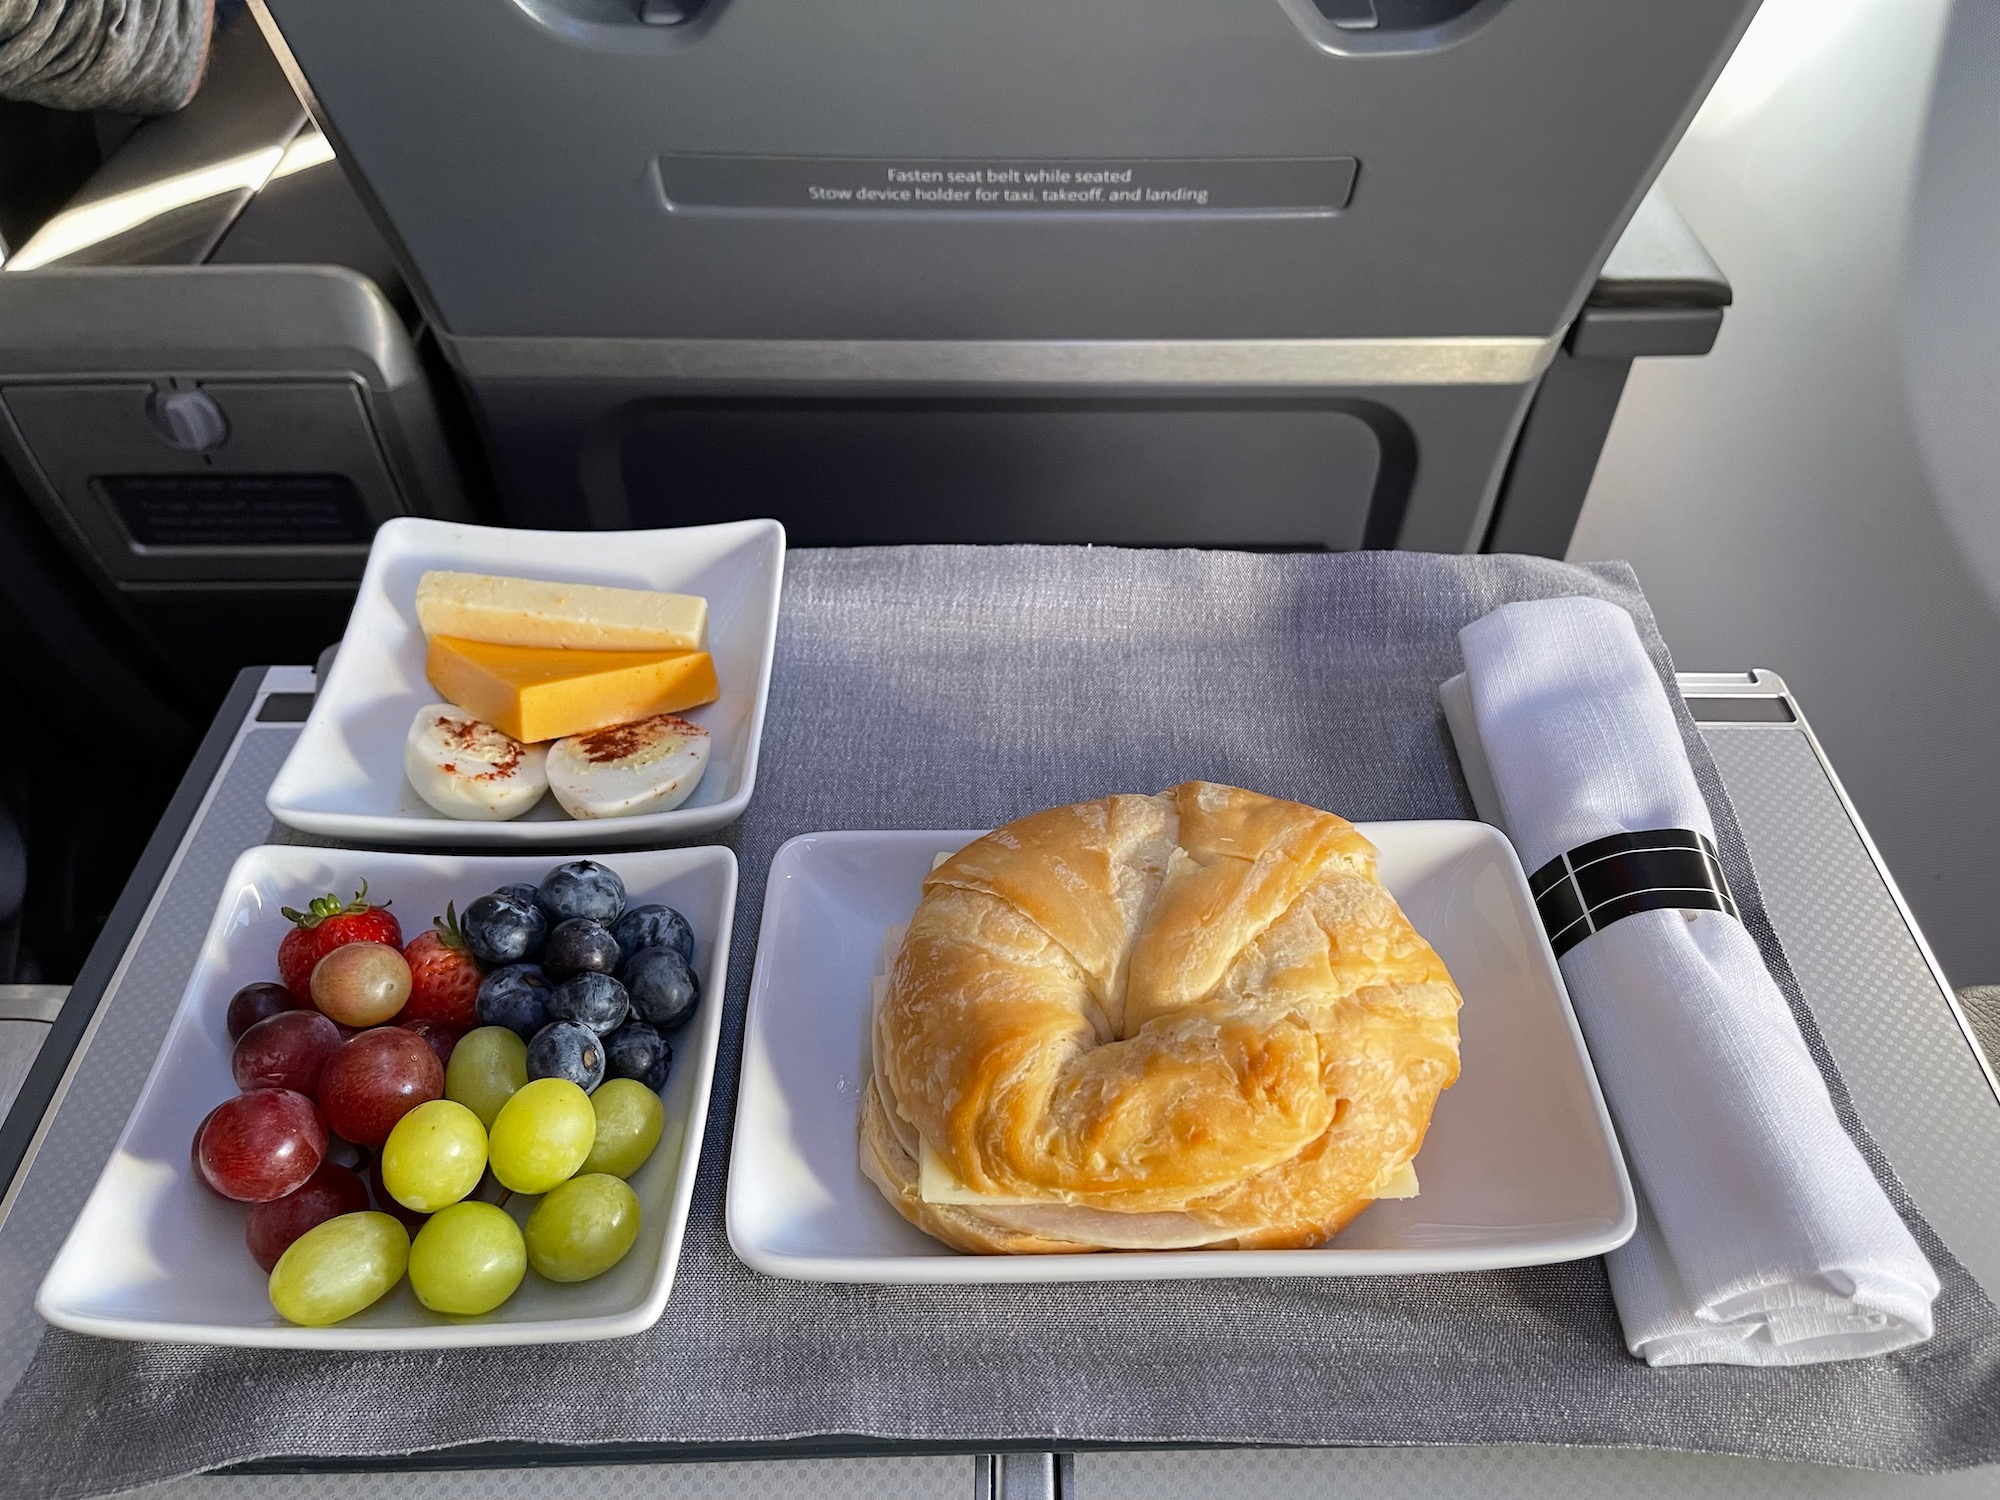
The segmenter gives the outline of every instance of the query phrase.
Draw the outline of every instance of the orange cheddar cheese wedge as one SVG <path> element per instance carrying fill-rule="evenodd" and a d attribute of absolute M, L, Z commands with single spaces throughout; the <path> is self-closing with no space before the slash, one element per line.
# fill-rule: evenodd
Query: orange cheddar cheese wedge
<path fill-rule="evenodd" d="M 427 668 L 428 679 L 444 698 L 520 742 L 546 741 L 691 708 L 717 699 L 719 688 L 711 656 L 704 651 L 604 651 L 498 645 L 438 635 L 430 640 Z"/>

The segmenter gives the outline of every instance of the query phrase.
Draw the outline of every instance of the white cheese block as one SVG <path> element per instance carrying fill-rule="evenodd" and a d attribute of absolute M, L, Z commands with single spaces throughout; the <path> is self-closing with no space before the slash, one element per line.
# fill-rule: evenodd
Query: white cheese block
<path fill-rule="evenodd" d="M 422 574 L 416 590 L 417 617 L 426 636 L 448 636 L 497 645 L 574 649 L 689 651 L 703 649 L 709 607 L 703 597 L 632 589 L 434 570 Z"/>

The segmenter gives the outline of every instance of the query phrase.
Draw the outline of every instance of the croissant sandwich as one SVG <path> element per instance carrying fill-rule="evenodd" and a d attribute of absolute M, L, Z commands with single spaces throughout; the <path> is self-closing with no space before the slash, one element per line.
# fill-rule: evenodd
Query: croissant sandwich
<path fill-rule="evenodd" d="M 974 841 L 935 869 L 878 994 L 872 1084 L 863 1094 L 861 1168 L 905 1217 L 938 1240 L 969 1252 L 1044 1253 L 1118 1249 L 1311 1247 L 1331 1238 L 1375 1200 L 1405 1185 L 1438 1096 L 1458 1076 L 1457 991 L 1443 964 L 1376 877 L 1374 848 L 1341 817 L 1216 783 L 1189 782 L 1156 796 L 1121 795 L 1035 813 Z"/>

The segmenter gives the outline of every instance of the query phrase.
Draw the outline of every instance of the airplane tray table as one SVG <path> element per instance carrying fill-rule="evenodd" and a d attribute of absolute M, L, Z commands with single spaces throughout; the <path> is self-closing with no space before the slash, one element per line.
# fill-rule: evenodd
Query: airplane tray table
<path fill-rule="evenodd" d="M 1181 1452 L 1081 1451 L 1056 1459 L 1024 1442 L 1004 1459 L 948 1457 L 1000 1445 L 835 1439 L 812 1442 L 457 1450 L 428 1456 L 261 1462 L 256 1468 L 288 1472 L 182 1480 L 172 1494 L 331 1494 L 340 1479 L 297 1472 L 327 1466 L 411 1471 L 371 1482 L 371 1491 L 416 1495 L 569 1493 L 588 1481 L 593 1494 L 643 1489 L 669 1493 L 871 1492 L 1019 1494 L 1314 1493 L 1338 1486 L 1357 1494 L 1435 1493 L 1440 1487 L 1525 1496 L 1562 1485 L 1675 1494 L 2000 1494 L 2000 1468 L 1919 1477 L 1699 1454 L 1514 1446 Z M 1812 1009 L 1868 1125 L 1942 1240 L 1984 1287 L 2000 1286 L 2000 1105 L 1955 1008 L 1784 685 L 1766 674 L 1684 677 L 1681 684 L 1742 820 L 1767 902 Z M 81 1198 L 131 1101 L 67 1088 L 87 1047 L 98 1046 L 134 963 L 190 963 L 221 875 L 237 851 L 273 837 L 262 794 L 295 735 L 314 682 L 305 668 L 275 668 L 241 678 L 121 902 L 0 1137 L 0 1173 L 27 1159 L 8 1191 L 1 1234 L 0 1384 L 14 1385 L 41 1335 L 29 1301 L 68 1223 L 40 1209 L 49 1196 Z M 587 1472 L 521 1467 L 476 1478 L 422 1471 L 456 1466 L 567 1463 L 597 1464 Z M 685 1469 L 651 1469 L 635 1464 L 678 1457 L 734 1461 Z M 802 1463 L 800 1454 L 870 1456 Z"/>

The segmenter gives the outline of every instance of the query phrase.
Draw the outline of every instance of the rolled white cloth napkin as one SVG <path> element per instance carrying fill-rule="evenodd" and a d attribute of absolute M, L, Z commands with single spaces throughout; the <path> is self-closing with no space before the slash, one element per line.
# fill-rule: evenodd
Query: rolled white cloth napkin
<path fill-rule="evenodd" d="M 1632 914 L 1585 937 L 1559 962 L 1641 1196 L 1639 1232 L 1606 1261 L 1628 1348 L 1652 1365 L 1707 1363 L 1790 1365 L 1877 1355 L 1930 1338 L 1937 1277 L 1836 1116 L 1823 1080 L 1754 941 L 1734 916 L 1662 910 Z M 1497 798 L 1496 814 L 1530 872 L 1587 842 L 1613 834 L 1679 827 L 1713 838 L 1712 824 L 1659 676 L 1625 610 L 1602 600 L 1570 598 L 1505 605 L 1460 632 L 1467 671 L 1442 691 L 1476 797 Z"/>

